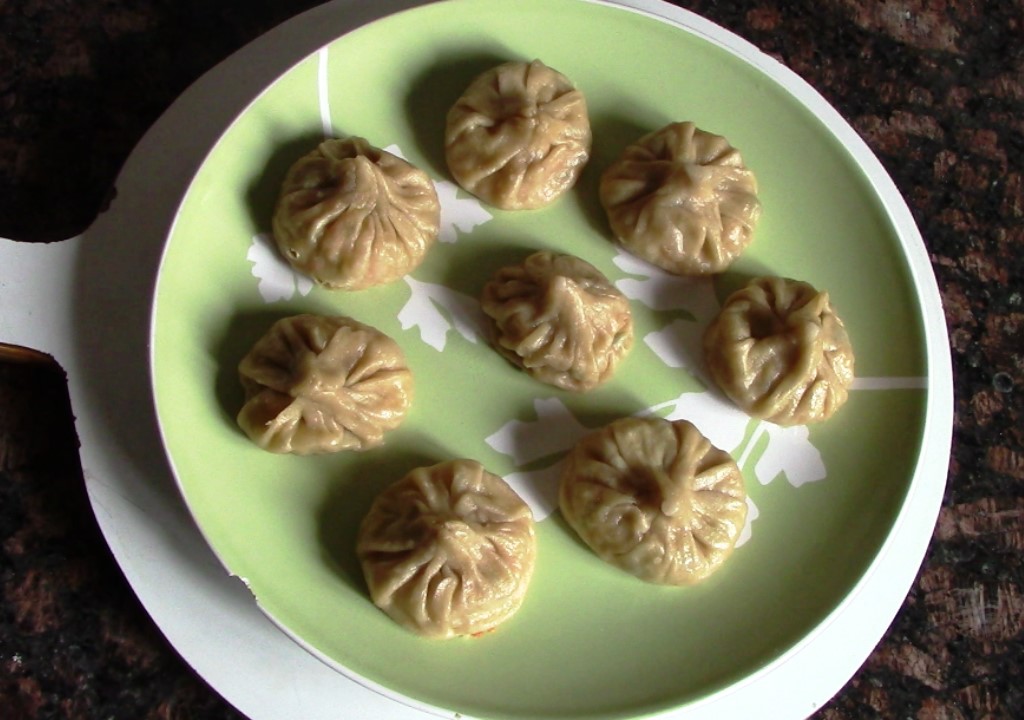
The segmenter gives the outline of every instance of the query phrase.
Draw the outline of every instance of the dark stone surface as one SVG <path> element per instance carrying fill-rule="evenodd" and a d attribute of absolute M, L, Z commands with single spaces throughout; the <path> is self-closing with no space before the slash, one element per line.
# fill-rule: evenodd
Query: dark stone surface
<path fill-rule="evenodd" d="M 829 100 L 874 149 L 907 199 L 924 236 L 944 301 L 955 371 L 956 417 L 948 490 L 927 558 L 904 606 L 874 653 L 853 679 L 816 717 L 821 719 L 910 718 L 921 720 L 1024 717 L 1024 436 L 1021 396 L 1024 390 L 1024 7 L 1022 0 L 792 0 L 703 0 L 679 3 L 736 32 L 799 73 Z M 108 552 L 84 498 L 71 419 L 60 370 L 43 363 L 0 364 L 0 717 L 16 720 L 43 718 L 234 718 L 239 716 L 192 674 L 141 609 Z M 80 233 L 102 207 L 119 167 L 136 141 L 183 89 L 221 59 L 280 22 L 315 4 L 307 0 L 145 0 L 125 4 L 107 0 L 0 0 L 0 236 L 29 241 L 54 241 Z"/>

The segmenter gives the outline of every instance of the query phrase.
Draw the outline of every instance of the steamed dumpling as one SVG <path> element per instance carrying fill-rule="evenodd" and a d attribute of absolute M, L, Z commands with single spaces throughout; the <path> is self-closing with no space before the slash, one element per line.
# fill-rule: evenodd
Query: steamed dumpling
<path fill-rule="evenodd" d="M 717 570 L 732 552 L 746 521 L 746 494 L 741 472 L 729 454 L 713 446 L 693 425 L 684 420 L 629 417 L 614 422 L 582 439 L 568 456 L 560 484 L 560 509 L 565 519 L 587 545 L 603 560 L 645 581 L 666 585 L 690 585 L 701 581 Z"/>
<path fill-rule="evenodd" d="M 365 139 L 354 137 L 346 139 L 328 139 L 294 164 L 286 175 L 273 218 L 273 235 L 279 250 L 293 267 L 327 288 L 357 290 L 394 281 L 412 271 L 420 264 L 438 236 L 440 225 L 440 206 L 434 184 L 426 173 L 393 154 L 372 146 Z"/>
<path fill-rule="evenodd" d="M 389 337 L 375 329 L 346 317 L 328 317 L 306 314 L 279 319 L 239 363 L 239 375 L 247 397 L 236 422 L 258 446 L 275 453 L 309 454 L 368 449 L 383 444 L 384 434 L 402 423 L 413 399 L 413 378 L 400 347 Z"/>
<path fill-rule="evenodd" d="M 626 148 L 620 159 L 607 168 L 600 181 L 599 195 L 615 237 L 630 253 L 671 273 L 682 275 L 697 275 L 721 272 L 731 264 L 750 243 L 761 211 L 755 176 L 745 165 L 739 152 L 723 137 L 698 129 L 691 121 L 671 124 L 642 138 Z"/>
<path fill-rule="evenodd" d="M 534 521 L 529 507 L 501 478 L 486 471 L 479 463 L 469 460 L 454 460 L 414 470 L 380 494 L 361 523 L 356 550 L 374 603 L 395 621 L 420 635 L 441 638 L 478 634 L 492 629 L 515 614 L 522 604 L 533 574 L 536 556 Z"/>
<path fill-rule="evenodd" d="M 491 205 L 508 210 L 533 209 L 548 205 L 573 186 L 589 157 L 592 138 L 585 98 L 564 75 L 536 60 L 529 62 L 508 62 L 486 71 L 474 80 L 448 113 L 445 140 L 446 160 L 451 173 L 460 186 Z"/>
<path fill-rule="evenodd" d="M 843 323 L 833 310 L 827 292 L 820 292 L 807 283 L 778 277 L 766 277 L 754 280 L 728 298 L 717 317 L 704 332 L 704 352 L 710 373 L 723 392 L 748 414 L 785 426 L 826 420 L 847 400 L 849 387 L 854 379 L 854 353 Z"/>
<path fill-rule="evenodd" d="M 628 300 L 600 271 L 578 257 L 542 251 L 531 255 L 521 264 L 501 269 L 485 287 L 482 296 L 482 309 L 494 321 L 492 343 L 502 355 L 540 381 L 571 391 L 587 391 L 608 380 L 633 345 L 633 322 Z"/>

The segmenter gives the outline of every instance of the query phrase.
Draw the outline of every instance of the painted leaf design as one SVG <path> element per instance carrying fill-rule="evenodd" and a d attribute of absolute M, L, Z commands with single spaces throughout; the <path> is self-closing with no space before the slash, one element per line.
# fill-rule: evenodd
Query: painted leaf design
<path fill-rule="evenodd" d="M 442 243 L 453 243 L 457 241 L 459 232 L 468 233 L 478 226 L 492 219 L 492 215 L 474 198 L 466 196 L 460 197 L 461 192 L 455 184 L 444 180 L 434 181 L 441 209 L 440 233 L 438 239 Z"/>
<path fill-rule="evenodd" d="M 535 421 L 526 422 L 515 420 L 509 421 L 496 432 L 484 440 L 496 451 L 511 456 L 517 465 L 522 466 L 539 459 L 566 451 L 578 442 L 590 430 L 581 424 L 561 400 L 554 398 L 542 398 L 534 400 L 534 406 L 537 416 Z"/>
<path fill-rule="evenodd" d="M 694 424 L 714 445 L 735 455 L 747 431 L 751 418 L 715 393 L 705 391 L 685 393 L 674 399 L 651 407 L 643 411 L 644 415 L 657 414 L 669 420 L 685 419 Z"/>
<path fill-rule="evenodd" d="M 310 292 L 314 284 L 311 279 L 295 271 L 280 255 L 269 234 L 261 233 L 254 236 L 246 256 L 247 260 L 252 263 L 252 275 L 258 279 L 258 290 L 264 302 L 269 303 L 291 299 L 297 291 L 303 297 Z"/>
<path fill-rule="evenodd" d="M 684 368 L 707 384 L 703 361 L 702 336 L 704 329 L 720 308 L 711 277 L 682 277 L 670 274 L 631 255 L 620 249 L 613 261 L 624 272 L 639 277 L 619 279 L 615 284 L 627 297 L 634 299 L 655 310 L 682 310 L 691 315 L 689 319 L 677 318 L 660 330 L 649 333 L 642 340 L 667 366 Z"/>
<path fill-rule="evenodd" d="M 477 300 L 442 285 L 418 281 L 407 275 L 404 280 L 411 290 L 409 299 L 397 315 L 403 329 L 419 328 L 421 339 L 439 352 L 444 350 L 449 330 L 453 329 L 470 342 L 476 343 L 481 336 L 485 318 Z"/>
<path fill-rule="evenodd" d="M 757 461 L 754 468 L 755 474 L 761 484 L 768 484 L 780 474 L 784 475 L 789 483 L 795 487 L 824 479 L 827 473 L 820 451 L 810 442 L 808 428 L 804 426 L 783 427 L 767 422 L 760 422 L 759 427 L 768 437 L 768 443 L 764 452 Z M 750 442 L 752 447 L 759 438 L 753 437 Z"/>
<path fill-rule="evenodd" d="M 736 547 L 740 547 L 752 538 L 752 524 L 759 516 L 759 510 L 748 494 L 746 499 L 747 509 L 746 521 L 744 527 L 741 531 L 736 543 Z"/>
<path fill-rule="evenodd" d="M 512 458 L 519 468 L 542 458 L 563 454 L 573 447 L 590 430 L 581 424 L 561 400 L 554 398 L 542 398 L 534 400 L 534 408 L 538 419 L 531 421 L 510 420 L 485 439 L 486 443 L 495 450 Z M 558 487 L 561 463 L 556 461 L 550 465 L 535 471 L 512 473 L 504 478 L 531 507 L 538 522 L 549 515 L 558 505 Z"/>
<path fill-rule="evenodd" d="M 558 462 L 547 467 L 534 471 L 512 473 L 503 478 L 530 507 L 536 521 L 540 521 L 546 518 L 558 508 L 559 502 L 559 486 L 561 478 L 562 463 Z"/>
<path fill-rule="evenodd" d="M 703 357 L 702 336 L 705 324 L 682 319 L 675 319 L 660 330 L 650 332 L 643 338 L 644 342 L 660 360 L 670 367 L 685 369 L 704 384 L 708 386 L 708 375 Z"/>
<path fill-rule="evenodd" d="M 684 277 L 671 274 L 632 255 L 620 248 L 613 261 L 623 272 L 636 277 L 620 279 L 615 284 L 627 297 L 634 299 L 655 310 L 684 310 L 690 313 L 698 323 L 708 322 L 718 310 L 719 306 L 711 277 L 705 276 Z"/>

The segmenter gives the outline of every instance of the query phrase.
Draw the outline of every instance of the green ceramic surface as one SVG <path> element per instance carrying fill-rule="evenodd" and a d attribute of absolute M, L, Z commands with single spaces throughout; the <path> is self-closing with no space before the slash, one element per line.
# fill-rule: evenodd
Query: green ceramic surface
<path fill-rule="evenodd" d="M 457 0 L 397 14 L 345 36 L 292 69 L 265 91 L 223 135 L 195 177 L 170 236 L 156 291 L 152 352 L 155 395 L 165 442 L 188 505 L 215 552 L 275 620 L 327 660 L 414 701 L 471 715 L 499 718 L 631 718 L 684 705 L 747 677 L 801 642 L 841 603 L 867 570 L 900 511 L 918 456 L 925 406 L 926 362 L 920 308 L 900 242 L 882 204 L 850 154 L 819 120 L 763 72 L 697 35 L 634 12 L 573 0 Z M 537 425 L 542 408 L 562 408 L 587 429 L 650 408 L 687 415 L 688 404 L 677 399 L 708 397 L 697 376 L 665 363 L 645 340 L 671 328 L 701 328 L 702 317 L 685 299 L 670 308 L 632 300 L 638 342 L 610 384 L 582 397 L 556 390 L 520 374 L 469 330 L 457 326 L 456 300 L 474 300 L 492 271 L 541 247 L 574 253 L 590 261 L 616 282 L 655 280 L 623 267 L 596 197 L 597 177 L 628 142 L 673 120 L 688 120 L 731 139 L 758 177 L 764 209 L 755 242 L 716 288 L 719 296 L 741 275 L 767 273 L 796 277 L 828 290 L 852 337 L 859 378 L 910 378 L 905 389 L 855 390 L 841 412 L 801 438 L 744 418 L 735 419 L 735 445 L 757 513 L 748 540 L 715 577 L 695 589 L 649 586 L 600 561 L 575 538 L 556 510 L 538 523 L 539 558 L 535 578 L 521 612 L 495 632 L 474 640 L 423 640 L 400 628 L 371 604 L 354 555 L 355 529 L 376 493 L 413 467 L 454 457 L 474 457 L 495 473 L 532 472 L 549 479 L 562 450 L 502 453 L 486 440 L 512 421 Z M 295 281 L 290 296 L 268 301 L 261 292 L 256 237 L 268 232 L 273 201 L 287 166 L 323 138 L 325 112 L 336 134 L 362 136 L 380 147 L 393 146 L 439 181 L 449 181 L 442 152 L 444 114 L 473 76 L 499 61 L 535 58 L 565 73 L 587 95 L 594 134 L 594 155 L 578 186 L 549 209 L 518 213 L 482 208 L 462 190 L 447 200 L 478 219 L 433 248 L 411 280 L 355 293 L 331 292 Z M 236 363 L 275 319 L 298 312 L 345 314 L 375 326 L 401 343 L 415 374 L 418 394 L 407 422 L 374 451 L 316 457 L 276 456 L 256 448 L 234 424 L 242 399 Z M 415 299 L 414 288 L 455 291 L 418 305 L 437 309 L 431 345 L 418 324 L 404 327 L 400 315 Z M 825 477 L 801 484 L 794 468 L 809 453 L 823 463 Z M 671 291 L 673 279 L 654 279 Z"/>

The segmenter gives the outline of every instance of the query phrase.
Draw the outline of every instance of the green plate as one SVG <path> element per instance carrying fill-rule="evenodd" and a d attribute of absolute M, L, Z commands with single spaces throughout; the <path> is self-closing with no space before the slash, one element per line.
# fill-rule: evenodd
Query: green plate
<path fill-rule="evenodd" d="M 155 399 L 166 447 L 188 507 L 225 568 L 245 581 L 264 612 L 311 651 L 345 672 L 418 706 L 493 718 L 630 718 L 686 705 L 749 677 L 806 640 L 855 588 L 893 527 L 917 465 L 926 407 L 928 367 L 920 303 L 899 235 L 872 185 L 833 132 L 765 72 L 700 36 L 639 13 L 576 0 L 454 0 L 394 15 L 346 35 L 291 69 L 251 104 L 211 150 L 182 202 L 161 266 L 154 305 L 152 358 Z M 354 555 L 355 530 L 377 491 L 414 467 L 455 457 L 473 457 L 514 484 L 536 509 L 540 558 L 523 610 L 497 631 L 475 640 L 423 640 L 400 628 L 371 604 Z M 580 434 L 620 416 L 645 413 L 690 419 L 741 462 L 753 506 L 744 542 L 718 574 L 696 589 L 649 586 L 600 561 L 577 540 L 552 505 L 559 459 Z M 345 314 L 375 326 L 400 342 L 417 379 L 417 395 L 411 415 L 380 449 L 325 457 L 274 456 L 255 447 L 234 424 L 242 399 L 236 363 L 275 319 L 299 312 Z M 328 292 L 291 273 L 267 243 L 272 205 L 287 166 L 323 138 L 325 131 L 393 148 L 436 178 L 443 206 L 443 237 L 412 276 L 388 286 L 354 293 Z M 597 177 L 628 142 L 673 120 L 690 120 L 733 141 L 758 177 L 765 211 L 753 245 L 728 274 L 712 282 L 670 278 L 620 252 L 612 242 L 596 195 Z M 855 343 L 858 381 L 847 405 L 827 424 L 784 430 L 733 411 L 702 383 L 693 344 L 725 293 L 745 276 L 764 273 L 796 277 L 828 290 Z M 515 213 L 486 208 L 451 184 L 442 159 L 445 111 L 477 73 L 503 60 L 540 58 L 572 79 L 588 98 L 595 141 L 593 157 L 577 187 L 547 210 Z M 583 397 L 554 390 L 513 369 L 482 340 L 477 295 L 494 270 L 543 247 L 573 253 L 591 261 L 632 298 L 638 343 L 611 383 Z"/>

